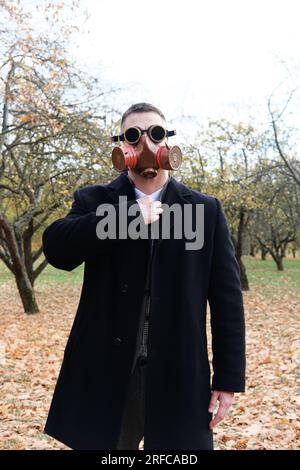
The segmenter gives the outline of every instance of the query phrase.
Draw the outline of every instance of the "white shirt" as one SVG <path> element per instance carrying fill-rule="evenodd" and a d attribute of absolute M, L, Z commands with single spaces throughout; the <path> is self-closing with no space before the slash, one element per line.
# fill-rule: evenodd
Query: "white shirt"
<path fill-rule="evenodd" d="M 158 201 L 160 197 L 160 195 L 162 191 L 163 187 L 162 187 L 150 195 L 153 201 Z M 144 196 L 146 196 L 147 195 L 135 187 L 135 191 L 136 199 L 140 198 Z"/>

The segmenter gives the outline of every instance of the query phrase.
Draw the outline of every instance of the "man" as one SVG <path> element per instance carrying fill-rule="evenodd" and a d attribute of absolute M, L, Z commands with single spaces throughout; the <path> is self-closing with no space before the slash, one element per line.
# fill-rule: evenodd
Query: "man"
<path fill-rule="evenodd" d="M 43 233 L 43 245 L 45 256 L 52 265 L 60 269 L 71 270 L 84 262 L 84 280 L 79 306 L 66 348 L 63 362 L 45 428 L 45 432 L 74 449 L 135 449 L 144 435 L 144 450 L 182 450 L 213 449 L 212 429 L 225 415 L 233 402 L 234 392 L 243 392 L 245 387 L 245 330 L 243 305 L 238 266 L 225 217 L 218 200 L 188 188 L 180 183 L 163 168 L 137 166 L 124 172 L 108 185 L 94 185 L 75 191 L 72 209 L 67 216 L 52 223 Z M 204 233 L 204 245 L 199 249 L 187 250 L 185 236 L 153 239 L 122 237 L 99 238 L 96 232 L 103 218 L 98 209 L 101 204 L 111 205 L 118 216 L 125 207 L 129 214 L 134 207 L 148 229 L 165 215 L 164 205 L 194 208 L 201 205 L 204 209 L 204 218 L 201 222 Z M 146 103 L 140 103 L 132 106 L 124 113 L 121 124 L 121 135 L 134 128 L 139 128 L 137 140 L 131 147 L 138 152 L 150 143 L 158 147 L 165 144 L 168 133 L 161 142 L 156 142 L 150 130 L 152 125 L 167 128 L 165 119 L 160 110 Z M 206 341 L 206 303 L 210 303 L 213 359 L 213 375 L 211 383 Z M 133 216 L 129 215 L 127 223 L 133 222 Z"/>

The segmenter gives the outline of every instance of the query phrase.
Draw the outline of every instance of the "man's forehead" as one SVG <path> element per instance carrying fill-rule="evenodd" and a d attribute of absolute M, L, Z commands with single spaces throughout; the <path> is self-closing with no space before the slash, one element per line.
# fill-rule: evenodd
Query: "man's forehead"
<path fill-rule="evenodd" d="M 143 128 L 144 128 L 144 126 L 148 127 L 155 124 L 161 125 L 165 126 L 165 121 L 160 115 L 156 113 L 151 111 L 152 112 L 144 112 L 132 113 L 127 116 L 122 126 L 123 130 L 133 126 L 137 126 Z"/>

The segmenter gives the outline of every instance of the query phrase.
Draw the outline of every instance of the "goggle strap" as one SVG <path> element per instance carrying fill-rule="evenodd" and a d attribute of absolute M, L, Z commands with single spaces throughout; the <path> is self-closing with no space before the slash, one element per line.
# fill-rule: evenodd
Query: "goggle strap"
<path fill-rule="evenodd" d="M 173 131 L 166 131 L 166 136 L 169 137 L 176 135 L 176 130 L 171 130 Z"/>
<path fill-rule="evenodd" d="M 111 138 L 111 142 L 115 142 L 124 141 L 124 134 L 122 134 L 120 135 L 112 136 Z"/>
<path fill-rule="evenodd" d="M 125 140 L 124 135 L 125 134 L 121 134 L 121 135 L 112 136 L 111 138 L 111 142 L 118 142 L 123 141 Z M 168 131 L 167 129 L 166 133 L 166 137 L 170 137 L 176 135 L 176 130 Z"/>

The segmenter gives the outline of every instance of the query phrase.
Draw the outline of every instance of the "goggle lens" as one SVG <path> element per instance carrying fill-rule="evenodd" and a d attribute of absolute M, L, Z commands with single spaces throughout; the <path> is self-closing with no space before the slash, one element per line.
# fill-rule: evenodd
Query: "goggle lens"
<path fill-rule="evenodd" d="M 153 142 L 158 143 L 162 141 L 166 136 L 167 132 L 166 131 L 162 126 L 154 125 L 155 126 L 151 126 L 148 130 L 142 130 L 136 127 L 133 127 L 126 130 L 124 134 L 125 140 L 130 144 L 134 144 L 138 142 L 140 140 L 142 133 L 147 132 L 149 136 Z"/>
<path fill-rule="evenodd" d="M 140 130 L 137 128 L 133 128 L 135 127 L 127 129 L 124 135 L 127 142 L 131 144 L 137 143 L 139 141 L 141 134 Z"/>
<path fill-rule="evenodd" d="M 146 132 L 153 142 L 158 143 L 162 142 L 166 138 L 172 136 L 176 134 L 175 130 L 170 131 L 159 125 L 152 125 L 146 130 L 142 130 L 138 127 L 132 127 L 126 130 L 124 134 L 112 136 L 111 139 L 112 142 L 119 142 L 125 140 L 128 144 L 133 145 L 138 143 L 142 135 Z"/>
<path fill-rule="evenodd" d="M 163 127 L 159 126 L 154 126 L 149 129 L 150 138 L 155 142 L 161 142 L 166 136 L 166 131 Z"/>

